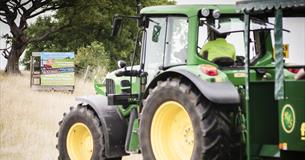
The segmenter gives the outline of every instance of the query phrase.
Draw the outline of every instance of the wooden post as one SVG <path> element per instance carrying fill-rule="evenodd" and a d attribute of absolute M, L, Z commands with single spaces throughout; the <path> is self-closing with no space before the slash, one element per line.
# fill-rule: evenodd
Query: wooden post
<path fill-rule="evenodd" d="M 32 87 L 33 81 L 33 68 L 32 70 L 33 64 L 32 66 L 33 61 L 33 57 L 31 55 L 30 62 L 30 87 Z"/>
<path fill-rule="evenodd" d="M 86 69 L 85 76 L 84 74 L 83 82 L 85 82 L 88 75 L 88 72 L 90 68 L 90 65 L 88 65 Z"/>

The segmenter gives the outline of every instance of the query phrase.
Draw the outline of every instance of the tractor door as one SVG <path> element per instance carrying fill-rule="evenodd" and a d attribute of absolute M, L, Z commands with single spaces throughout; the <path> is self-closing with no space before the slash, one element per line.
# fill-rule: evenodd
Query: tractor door
<path fill-rule="evenodd" d="M 187 54 L 187 48 L 188 26 L 187 17 L 171 16 L 165 17 L 149 17 L 149 24 L 146 30 L 146 40 L 144 61 L 145 65 L 145 70 L 148 74 L 148 83 L 159 73 L 167 68 L 171 66 L 180 65 L 186 64 Z"/>
<path fill-rule="evenodd" d="M 143 60 L 145 65 L 144 68 L 147 73 L 148 73 L 148 78 L 147 76 L 148 83 L 151 81 L 154 76 L 160 72 L 159 67 L 162 66 L 164 57 L 163 58 L 165 47 L 166 36 L 167 18 L 165 17 L 150 17 L 149 19 L 149 23 L 148 27 L 144 33 L 146 38 L 145 47 L 145 51 Z"/>

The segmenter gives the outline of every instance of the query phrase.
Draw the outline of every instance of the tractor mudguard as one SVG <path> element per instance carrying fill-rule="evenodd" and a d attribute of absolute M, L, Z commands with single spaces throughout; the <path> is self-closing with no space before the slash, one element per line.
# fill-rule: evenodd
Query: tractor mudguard
<path fill-rule="evenodd" d="M 154 79 L 148 86 L 144 96 L 145 97 L 149 94 L 148 90 L 150 89 L 148 88 L 152 88 L 157 85 L 157 81 L 164 80 L 169 77 L 174 77 L 181 76 L 187 79 L 196 86 L 199 91 L 210 101 L 214 103 L 221 104 L 239 104 L 240 102 L 240 96 L 237 90 L 231 82 L 223 82 L 211 83 L 201 79 L 201 78 L 190 72 L 186 70 L 180 69 L 171 69 L 160 74 L 156 77 Z"/>
<path fill-rule="evenodd" d="M 98 95 L 92 95 L 94 96 L 77 97 L 76 100 L 81 102 L 84 104 L 88 104 L 95 113 L 96 113 L 100 120 L 102 125 L 102 132 L 104 136 L 104 138 L 105 154 L 107 158 L 121 157 L 125 155 L 126 155 L 125 148 L 124 148 L 128 124 L 127 120 L 121 117 L 117 111 L 117 107 L 108 105 L 107 98 L 106 96 Z"/>

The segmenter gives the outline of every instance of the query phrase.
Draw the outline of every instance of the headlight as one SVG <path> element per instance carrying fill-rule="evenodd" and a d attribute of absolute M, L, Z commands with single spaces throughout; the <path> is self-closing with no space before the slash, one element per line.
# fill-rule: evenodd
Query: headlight
<path fill-rule="evenodd" d="M 212 14 L 215 19 L 219 18 L 220 16 L 220 11 L 218 10 L 214 10 Z"/>
<path fill-rule="evenodd" d="M 210 10 L 205 8 L 202 8 L 201 11 L 202 16 L 206 17 L 209 16 L 210 12 Z"/>

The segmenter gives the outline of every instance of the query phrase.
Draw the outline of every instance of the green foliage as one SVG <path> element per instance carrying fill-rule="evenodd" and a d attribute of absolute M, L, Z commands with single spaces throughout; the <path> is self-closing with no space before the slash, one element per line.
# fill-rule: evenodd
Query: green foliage
<path fill-rule="evenodd" d="M 105 50 L 104 45 L 100 42 L 94 41 L 89 45 L 85 47 L 82 47 L 77 50 L 77 54 L 75 59 L 75 63 L 78 68 L 84 69 L 88 66 L 95 68 L 100 67 L 104 68 L 108 70 L 113 68 L 113 66 L 109 66 L 108 64 L 109 64 L 111 60 L 109 55 Z"/>
<path fill-rule="evenodd" d="M 105 52 L 110 60 L 106 62 L 109 69 L 113 69 L 118 60 L 125 60 L 126 62 L 130 62 L 130 56 L 133 51 L 135 38 L 137 30 L 137 24 L 135 20 L 124 20 L 122 29 L 117 37 L 110 37 L 111 31 L 112 18 L 114 14 L 131 15 L 136 15 L 136 0 L 119 0 L 115 1 L 111 0 L 75 0 L 73 7 L 70 7 L 58 10 L 52 17 L 39 18 L 36 23 L 30 26 L 28 34 L 32 35 L 40 33 L 42 29 L 51 25 L 65 26 L 69 25 L 58 32 L 50 36 L 45 40 L 31 44 L 27 50 L 25 60 L 23 60 L 23 64 L 28 65 L 29 55 L 33 51 L 73 51 L 78 54 L 81 53 L 78 49 L 88 46 L 96 45 L 98 40 L 98 44 L 104 46 L 104 51 L 100 52 Z M 174 2 L 166 0 L 141 0 L 143 7 L 147 6 L 165 4 L 174 4 Z"/>

